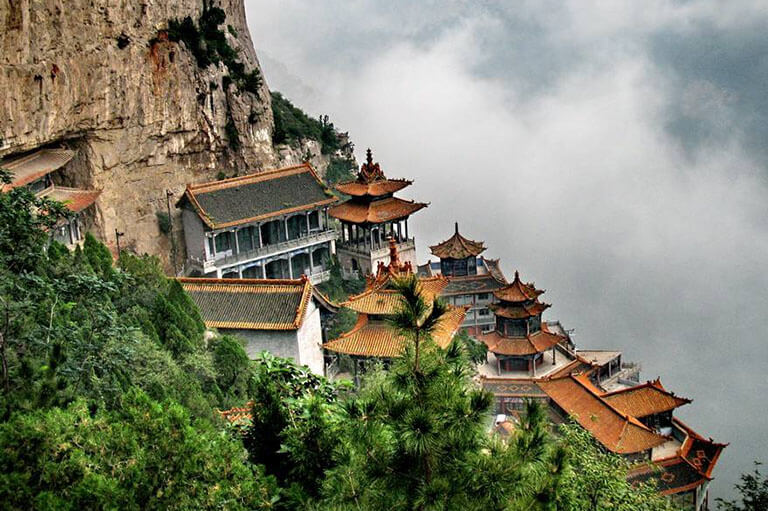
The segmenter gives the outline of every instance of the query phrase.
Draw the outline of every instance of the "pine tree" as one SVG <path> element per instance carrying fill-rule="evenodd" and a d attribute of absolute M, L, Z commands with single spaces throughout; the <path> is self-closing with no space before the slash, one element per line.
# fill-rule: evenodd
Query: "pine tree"
<path fill-rule="evenodd" d="M 438 302 L 427 305 L 415 279 L 405 279 L 396 284 L 403 298 L 403 305 L 392 324 L 411 340 L 402 358 L 394 362 L 387 373 L 380 369 L 369 375 L 358 396 L 345 401 L 339 432 L 340 446 L 337 450 L 337 466 L 328 471 L 323 490 L 324 508 L 357 510 L 514 509 L 519 503 L 521 509 L 550 509 L 565 462 L 564 456 L 547 432 L 543 417 L 533 405 L 530 421 L 507 444 L 490 436 L 492 395 L 477 387 L 472 380 L 474 369 L 463 346 L 456 341 L 443 351 L 431 341 L 430 334 L 446 309 Z"/>

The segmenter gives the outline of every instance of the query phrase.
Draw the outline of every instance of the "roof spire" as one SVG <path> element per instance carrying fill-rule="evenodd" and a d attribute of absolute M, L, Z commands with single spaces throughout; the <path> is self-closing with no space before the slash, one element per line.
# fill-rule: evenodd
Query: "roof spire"
<path fill-rule="evenodd" d="M 395 268 L 399 267 L 399 257 L 396 244 L 394 238 L 390 237 L 389 240 L 390 263 L 390 267 Z"/>
<path fill-rule="evenodd" d="M 517 270 L 516 269 L 514 279 L 515 281 L 519 281 L 520 280 L 519 277 L 519 271 Z"/>
<path fill-rule="evenodd" d="M 369 147 L 366 152 L 366 162 L 362 164 L 358 176 L 358 182 L 369 184 L 374 181 L 381 179 L 385 179 L 384 175 L 378 163 L 374 163 L 372 153 L 372 151 Z"/>
<path fill-rule="evenodd" d="M 459 234 L 458 222 L 455 222 L 455 234 Z"/>

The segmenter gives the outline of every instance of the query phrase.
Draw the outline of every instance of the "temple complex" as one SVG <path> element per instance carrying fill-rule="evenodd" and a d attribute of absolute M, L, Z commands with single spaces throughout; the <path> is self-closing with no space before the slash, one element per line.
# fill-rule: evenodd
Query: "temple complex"
<path fill-rule="evenodd" d="M 0 162 L 0 167 L 10 171 L 13 175 L 11 183 L 3 187 L 3 191 L 26 185 L 38 197 L 46 197 L 63 203 L 73 214 L 71 218 L 62 220 L 51 232 L 51 238 L 71 248 L 82 243 L 85 233 L 93 222 L 95 212 L 93 206 L 101 191 L 74 188 L 61 185 L 65 178 L 66 167 L 75 155 L 74 150 L 50 148 L 38 150 L 25 156 Z"/>
<path fill-rule="evenodd" d="M 394 193 L 409 186 L 413 182 L 402 179 L 387 179 L 378 162 L 374 163 L 371 150 L 368 149 L 366 162 L 362 164 L 355 180 L 338 184 L 336 188 L 339 192 L 350 197 L 347 201 L 330 208 L 329 214 L 341 222 L 341 231 L 336 253 L 345 278 L 355 278 L 374 273 L 380 261 L 386 264 L 389 254 L 387 239 L 394 239 L 401 259 L 416 268 L 416 251 L 414 238 L 410 236 L 408 222 L 409 216 L 428 205 L 394 197 Z"/>
<path fill-rule="evenodd" d="M 495 317 L 490 307 L 494 300 L 493 292 L 506 285 L 507 281 L 500 269 L 498 260 L 486 259 L 479 255 L 486 250 L 483 242 L 470 240 L 462 236 L 456 222 L 454 235 L 446 241 L 430 247 L 432 254 L 440 258 L 437 263 L 428 262 L 427 264 L 419 266 L 419 274 L 425 276 L 442 275 L 448 279 L 448 284 L 440 294 L 449 304 L 460 306 L 470 306 L 461 329 L 474 336 L 492 331 L 495 327 Z"/>
<path fill-rule="evenodd" d="M 339 355 L 347 355 L 353 359 L 353 378 L 357 384 L 359 372 L 369 360 L 387 360 L 400 356 L 405 348 L 406 339 L 388 324 L 387 319 L 395 314 L 399 305 L 400 297 L 396 290 L 391 287 L 393 279 L 413 274 L 411 262 L 401 262 L 395 240 L 389 239 L 389 264 L 379 262 L 376 275 L 370 275 L 367 279 L 366 289 L 361 293 L 351 297 L 341 305 L 358 313 L 357 321 L 353 328 L 339 337 L 323 344 L 328 356 L 326 362 L 332 369 L 326 370 L 327 374 L 333 374 L 337 371 Z M 442 348 L 448 346 L 463 321 L 466 311 L 466 307 L 450 307 L 433 335 L 433 341 Z M 447 278 L 437 276 L 418 279 L 424 299 L 429 303 L 438 296 L 448 283 Z"/>
<path fill-rule="evenodd" d="M 336 233 L 329 224 L 328 207 L 338 201 L 324 185 L 311 166 L 306 164 L 201 184 L 189 184 L 177 205 L 181 208 L 187 251 L 187 275 L 221 278 L 295 279 L 305 275 L 315 284 L 330 278 L 330 257 L 334 252 Z"/>

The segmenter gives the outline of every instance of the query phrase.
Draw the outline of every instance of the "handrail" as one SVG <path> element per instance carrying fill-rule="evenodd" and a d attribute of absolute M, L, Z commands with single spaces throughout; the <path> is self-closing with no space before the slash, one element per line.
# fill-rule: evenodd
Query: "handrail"
<path fill-rule="evenodd" d="M 238 253 L 222 257 L 207 259 L 191 256 L 190 255 L 189 259 L 205 268 L 211 268 L 217 266 L 223 266 L 258 258 L 278 252 L 281 252 L 311 244 L 335 239 L 337 235 L 336 231 L 331 229 L 327 229 L 322 231 L 311 233 L 307 236 L 283 241 L 273 244 L 264 245 L 261 247 Z"/>

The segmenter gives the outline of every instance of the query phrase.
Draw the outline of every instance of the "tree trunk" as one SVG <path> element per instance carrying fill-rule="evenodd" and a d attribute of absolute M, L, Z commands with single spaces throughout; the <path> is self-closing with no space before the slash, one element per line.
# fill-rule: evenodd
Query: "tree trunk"
<path fill-rule="evenodd" d="M 420 331 L 416 330 L 415 335 L 415 372 L 419 373 L 420 367 L 420 339 L 419 332 Z"/>

